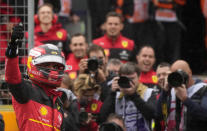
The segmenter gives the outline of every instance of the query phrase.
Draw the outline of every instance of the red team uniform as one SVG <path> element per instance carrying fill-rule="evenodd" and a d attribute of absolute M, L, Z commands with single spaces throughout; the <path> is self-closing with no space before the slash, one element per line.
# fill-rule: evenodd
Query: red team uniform
<path fill-rule="evenodd" d="M 71 52 L 68 56 L 67 60 L 66 61 L 66 71 L 64 72 L 67 72 L 69 76 L 72 80 L 76 78 L 77 78 L 79 69 L 79 63 L 82 58 L 79 59 L 75 58 L 74 54 L 72 53 Z"/>
<path fill-rule="evenodd" d="M 116 41 L 112 41 L 107 35 L 103 35 L 105 36 L 98 38 L 94 40 L 93 39 L 93 43 L 102 47 L 103 48 L 104 48 L 105 53 L 107 57 L 111 58 L 115 58 L 119 59 L 123 62 L 127 62 L 128 61 L 133 60 L 133 58 L 135 55 L 133 57 L 133 54 L 135 50 L 135 46 L 134 41 L 127 38 L 121 35 L 119 35 Z"/>

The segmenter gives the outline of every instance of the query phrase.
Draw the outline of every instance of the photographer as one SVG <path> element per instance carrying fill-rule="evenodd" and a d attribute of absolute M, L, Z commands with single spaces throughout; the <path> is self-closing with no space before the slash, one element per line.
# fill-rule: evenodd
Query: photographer
<path fill-rule="evenodd" d="M 108 95 L 109 95 L 111 87 L 112 81 L 114 77 L 118 76 L 119 71 L 120 67 L 123 64 L 119 59 L 113 58 L 109 60 L 106 67 L 106 75 L 107 73 L 106 81 L 102 83 L 101 84 L 102 89 L 101 87 L 100 101 L 101 99 L 102 103 Z"/>
<path fill-rule="evenodd" d="M 73 93 L 71 90 L 64 88 L 60 87 L 56 89 L 57 91 L 62 92 L 62 96 L 60 98 L 63 104 L 64 117 L 65 131 L 79 131 L 79 113 L 78 109 L 77 98 Z"/>
<path fill-rule="evenodd" d="M 160 100 L 162 101 L 166 100 L 166 103 L 172 103 L 172 101 L 177 104 L 173 105 L 176 107 L 169 107 L 175 109 L 174 113 L 169 114 L 171 115 L 166 115 L 167 119 L 171 119 L 171 122 L 174 121 L 174 127 L 167 127 L 166 130 L 171 131 L 171 130 L 192 131 L 203 131 L 207 129 L 207 124 L 206 126 L 207 118 L 207 85 L 200 80 L 194 80 L 192 77 L 192 72 L 187 62 L 182 60 L 177 60 L 172 64 L 171 69 L 172 73 L 168 75 L 167 83 L 164 88 L 167 89 L 162 97 L 160 95 Z M 170 88 L 172 93 L 166 93 L 170 91 Z M 175 94 L 176 98 L 173 98 Z M 168 96 L 170 99 L 167 99 Z M 173 104 L 169 105 L 172 106 Z"/>
<path fill-rule="evenodd" d="M 158 100 L 157 107 L 157 115 L 155 129 L 157 131 L 161 131 L 168 130 L 166 131 L 175 130 L 175 93 L 173 88 L 171 89 L 170 90 L 167 82 L 167 78 L 168 76 L 171 72 L 170 67 L 171 65 L 168 63 L 162 62 L 157 66 L 156 73 L 158 80 L 158 85 L 161 90 L 161 92 Z"/>
<path fill-rule="evenodd" d="M 95 80 L 89 75 L 87 74 L 80 74 L 74 83 L 74 92 L 77 97 L 78 103 L 78 108 L 80 112 L 79 115 L 80 131 L 97 131 L 98 129 L 98 121 L 100 109 L 102 105 L 102 102 L 98 100 L 94 99 L 95 95 L 99 94 L 100 90 L 100 86 L 96 84 Z"/>
<path fill-rule="evenodd" d="M 138 83 L 139 71 L 135 63 L 128 62 L 122 65 L 121 66 L 119 72 L 120 77 L 114 77 L 112 84 L 111 91 L 110 95 L 106 98 L 101 109 L 100 115 L 101 121 L 105 121 L 109 115 L 109 114 L 114 113 L 121 115 L 124 119 L 124 121 L 127 131 L 134 131 L 141 130 L 150 131 L 150 124 L 149 124 L 152 118 L 154 118 L 154 114 L 155 110 L 153 108 L 156 98 L 155 94 L 152 89 L 149 88 L 140 83 Z M 116 90 L 120 90 L 120 92 L 118 91 Z"/>
<path fill-rule="evenodd" d="M 106 79 L 106 67 L 107 59 L 105 55 L 104 50 L 103 48 L 97 45 L 93 44 L 89 47 L 87 54 L 88 55 L 88 59 L 81 59 L 81 60 L 79 64 L 79 74 L 86 73 L 90 74 L 90 75 L 96 79 L 96 82 L 101 83 L 105 81 Z"/>

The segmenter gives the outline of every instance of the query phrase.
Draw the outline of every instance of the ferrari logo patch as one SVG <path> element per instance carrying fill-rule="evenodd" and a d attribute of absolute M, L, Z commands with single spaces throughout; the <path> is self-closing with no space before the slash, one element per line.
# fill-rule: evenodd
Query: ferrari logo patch
<path fill-rule="evenodd" d="M 94 111 L 96 111 L 98 106 L 96 103 L 93 103 L 91 106 L 91 110 Z"/>
<path fill-rule="evenodd" d="M 60 39 L 62 39 L 63 35 L 63 33 L 59 31 L 57 32 L 56 33 L 57 37 Z"/>
<path fill-rule="evenodd" d="M 152 76 L 152 81 L 155 83 L 159 82 L 158 81 L 157 76 L 155 75 Z"/>
<path fill-rule="evenodd" d="M 122 46 L 125 48 L 129 47 L 128 46 L 128 42 L 126 41 L 122 41 Z"/>

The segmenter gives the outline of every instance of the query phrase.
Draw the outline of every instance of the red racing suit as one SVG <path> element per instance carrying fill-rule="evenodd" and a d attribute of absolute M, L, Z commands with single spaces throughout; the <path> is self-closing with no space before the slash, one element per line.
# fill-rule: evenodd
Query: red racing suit
<path fill-rule="evenodd" d="M 112 58 L 116 58 L 119 59 L 123 62 L 128 62 L 126 61 L 134 60 L 133 56 L 134 57 L 136 56 L 135 53 L 136 48 L 135 47 L 134 41 L 127 38 L 121 35 L 119 35 L 117 39 L 115 40 L 117 41 L 112 41 L 107 35 L 103 35 L 105 36 L 98 38 L 94 40 L 93 39 L 93 43 L 98 45 L 102 47 L 103 49 L 104 47 L 105 54 L 110 58 L 108 59 Z"/>
<path fill-rule="evenodd" d="M 6 75 L 6 81 L 9 85 L 10 91 L 12 94 L 12 101 L 16 116 L 18 125 L 20 131 L 59 131 L 63 129 L 63 114 L 62 105 L 60 101 L 59 94 L 53 92 L 54 95 L 51 95 L 50 97 L 46 94 L 45 87 L 41 86 L 41 87 L 29 81 L 22 79 L 21 76 L 18 63 L 19 61 L 19 57 L 14 57 L 16 58 L 6 58 L 6 69 L 5 67 Z"/>

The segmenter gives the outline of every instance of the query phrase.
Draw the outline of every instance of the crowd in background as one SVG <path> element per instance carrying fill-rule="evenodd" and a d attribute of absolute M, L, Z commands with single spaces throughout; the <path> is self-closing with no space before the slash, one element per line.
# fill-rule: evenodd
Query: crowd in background
<path fill-rule="evenodd" d="M 192 76 L 194 72 L 201 74 L 206 72 L 207 24 L 207 0 L 202 0 L 194 2 L 185 0 L 100 0 L 87 0 L 88 10 L 91 17 L 92 41 L 88 41 L 86 31 L 86 24 L 76 12 L 72 8 L 72 0 L 35 0 L 34 33 L 34 47 L 38 47 L 46 44 L 52 44 L 58 47 L 62 52 L 66 62 L 64 74 L 60 87 L 56 89 L 62 93 L 61 99 L 63 103 L 65 126 L 66 130 L 74 130 L 89 131 L 105 130 L 110 127 L 125 131 L 135 131 L 140 130 L 145 131 L 156 130 L 154 131 L 174 130 L 201 131 L 207 129 L 205 122 L 207 121 L 206 86 L 206 82 Z M 11 15 L 17 11 L 10 7 L 11 2 L 0 0 L 1 7 L 0 14 L 10 14 L 9 17 L 2 15 L 0 19 L 3 24 L 0 25 L 0 39 L 1 85 L 1 89 L 8 89 L 4 74 L 5 55 L 11 33 L 13 27 L 24 21 L 21 17 Z M 2 104 L 12 104 L 11 99 L 11 92 L 2 90 L 0 96 L 5 99 L 0 100 Z M 19 63 L 28 66 L 28 61 L 31 62 L 27 57 L 28 53 L 20 49 L 19 51 L 20 59 Z M 171 84 L 168 78 L 173 72 L 178 74 Z M 181 84 L 176 85 L 177 80 L 180 76 L 182 80 Z M 28 32 L 25 32 L 24 38 L 28 40 Z M 23 48 L 27 49 L 29 43 L 26 43 Z"/>

